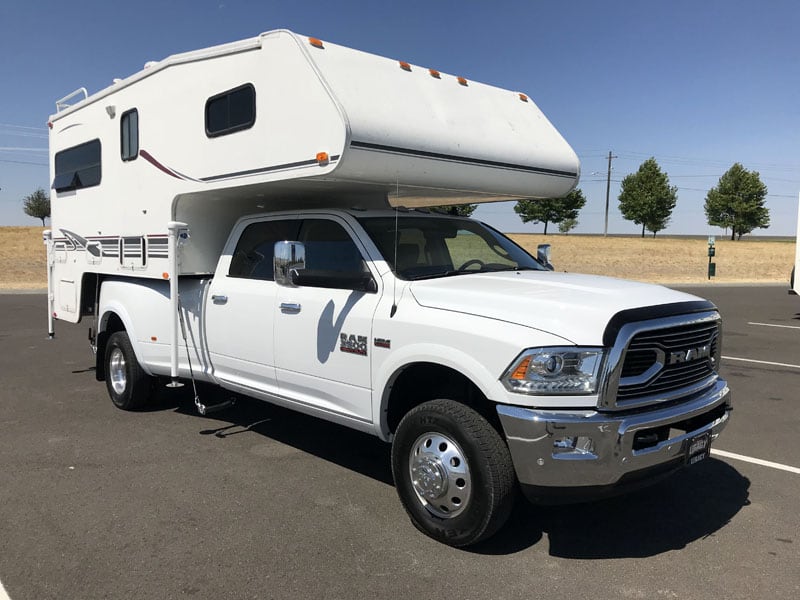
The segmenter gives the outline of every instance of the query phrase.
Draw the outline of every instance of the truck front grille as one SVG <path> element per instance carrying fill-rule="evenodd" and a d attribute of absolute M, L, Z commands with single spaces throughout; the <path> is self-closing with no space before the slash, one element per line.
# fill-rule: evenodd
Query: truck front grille
<path fill-rule="evenodd" d="M 633 408 L 688 397 L 717 380 L 717 365 L 720 358 L 720 322 L 717 314 L 707 314 L 701 319 L 686 318 L 691 322 L 678 324 L 674 318 L 664 322 L 654 322 L 632 323 L 627 326 L 629 333 L 616 341 L 624 347 L 616 366 L 611 371 L 611 384 L 607 389 L 608 393 L 603 404 L 606 408 Z"/>

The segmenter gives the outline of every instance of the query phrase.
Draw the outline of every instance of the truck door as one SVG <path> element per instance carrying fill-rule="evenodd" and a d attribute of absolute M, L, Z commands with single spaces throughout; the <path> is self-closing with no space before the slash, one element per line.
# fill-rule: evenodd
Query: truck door
<path fill-rule="evenodd" d="M 370 361 L 372 320 L 380 297 L 379 293 L 305 285 L 301 287 L 278 287 L 275 326 L 275 356 L 278 382 L 283 396 L 333 412 L 366 421 L 371 421 L 371 376 Z M 343 220 L 332 217 L 304 219 L 297 240 L 305 244 L 307 270 L 321 272 L 360 273 L 369 272 L 369 262 L 364 260 L 363 247 Z M 377 273 L 371 274 L 377 282 Z"/>
<path fill-rule="evenodd" d="M 277 286 L 273 276 L 273 255 L 275 241 L 297 239 L 300 223 L 299 219 L 284 218 L 261 220 L 246 224 L 227 263 L 222 259 L 211 285 L 206 305 L 206 335 L 210 357 L 216 378 L 248 388 L 277 394 L 273 341 Z"/>

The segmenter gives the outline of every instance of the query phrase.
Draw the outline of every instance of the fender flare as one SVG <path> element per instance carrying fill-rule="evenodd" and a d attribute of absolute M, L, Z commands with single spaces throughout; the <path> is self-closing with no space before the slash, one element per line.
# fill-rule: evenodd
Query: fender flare
<path fill-rule="evenodd" d="M 123 303 L 117 300 L 112 300 L 103 304 L 99 311 L 98 326 L 97 336 L 105 333 L 110 315 L 113 314 L 121 320 L 125 331 L 128 335 L 137 360 L 141 368 L 148 375 L 153 376 L 153 374 L 147 365 L 144 363 L 132 319 L 131 319 L 127 309 Z M 98 351 L 98 362 L 105 360 Z"/>
<path fill-rule="evenodd" d="M 406 346 L 392 353 L 390 357 L 380 365 L 373 382 L 373 415 L 377 416 L 376 425 L 376 432 L 383 441 L 389 441 L 392 437 L 387 423 L 388 405 L 394 382 L 405 369 L 414 364 L 429 363 L 449 368 L 461 374 L 473 383 L 487 399 L 503 397 L 504 390 L 498 376 L 487 370 L 486 366 L 475 358 L 457 348 L 433 343 L 420 343 Z"/>

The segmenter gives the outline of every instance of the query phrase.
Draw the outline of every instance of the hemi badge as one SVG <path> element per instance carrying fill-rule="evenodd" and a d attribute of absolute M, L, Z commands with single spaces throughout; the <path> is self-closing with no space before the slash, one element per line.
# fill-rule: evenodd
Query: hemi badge
<path fill-rule="evenodd" d="M 390 349 L 391 347 L 391 342 L 389 339 L 379 338 L 374 338 L 374 344 L 376 347 Z"/>

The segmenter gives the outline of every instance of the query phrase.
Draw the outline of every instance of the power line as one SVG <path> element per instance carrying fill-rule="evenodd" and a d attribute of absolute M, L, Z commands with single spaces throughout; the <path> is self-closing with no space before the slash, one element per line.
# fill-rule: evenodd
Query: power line
<path fill-rule="evenodd" d="M 29 138 L 42 139 L 47 139 L 49 136 L 46 129 L 6 124 L 0 124 L 0 136 Z"/>
<path fill-rule="evenodd" d="M 5 163 L 22 164 L 39 166 L 44 167 L 50 166 L 46 163 L 41 163 L 28 161 L 24 161 L 7 159 L 1 159 L 0 157 L 0 162 Z"/>
<path fill-rule="evenodd" d="M 40 139 L 48 139 L 48 135 L 28 132 L 21 132 L 13 131 L 9 132 L 0 130 L 0 136 L 9 136 L 25 138 Z"/>
<path fill-rule="evenodd" d="M 699 165 L 725 167 L 731 163 L 727 160 L 692 157 L 676 155 L 660 155 L 656 157 L 658 162 L 666 164 L 689 165 Z M 795 171 L 800 169 L 800 163 L 779 163 L 775 162 L 763 163 L 752 163 L 746 161 L 751 168 L 777 170 Z M 620 151 L 621 159 L 626 160 L 637 160 L 642 157 L 650 158 L 654 154 L 634 151 Z"/>
<path fill-rule="evenodd" d="M 45 127 L 35 127 L 19 125 L 3 123 L 0 123 L 0 127 L 6 127 L 16 129 L 26 130 L 33 131 L 46 131 Z"/>

